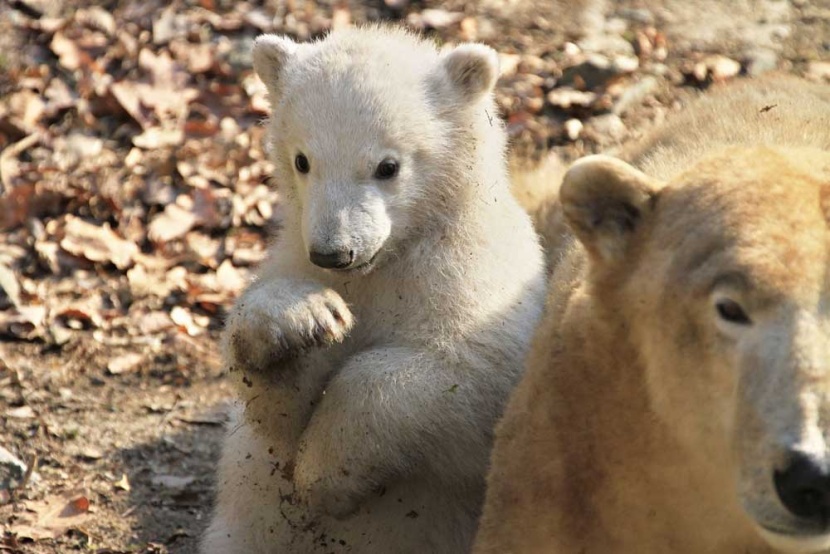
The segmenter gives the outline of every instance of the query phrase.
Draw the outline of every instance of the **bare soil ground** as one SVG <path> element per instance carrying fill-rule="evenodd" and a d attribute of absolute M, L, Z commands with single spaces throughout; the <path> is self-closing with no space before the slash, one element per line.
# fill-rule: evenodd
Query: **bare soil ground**
<path fill-rule="evenodd" d="M 279 197 L 267 180 L 269 169 L 260 145 L 266 107 L 263 88 L 250 71 L 250 41 L 261 32 L 287 33 L 304 41 L 334 28 L 371 21 L 392 21 L 421 30 L 441 42 L 484 41 L 502 52 L 503 74 L 497 93 L 516 155 L 530 160 L 553 154 L 565 160 L 614 147 L 639 135 L 705 88 L 775 70 L 798 73 L 816 80 L 830 80 L 830 0 L 598 0 L 364 1 L 105 0 L 13 0 L 0 4 L 0 444 L 30 471 L 0 458 L 0 552 L 193 552 L 211 509 L 213 477 L 230 392 L 216 347 L 223 315 L 262 256 L 270 221 L 278 217 Z"/>

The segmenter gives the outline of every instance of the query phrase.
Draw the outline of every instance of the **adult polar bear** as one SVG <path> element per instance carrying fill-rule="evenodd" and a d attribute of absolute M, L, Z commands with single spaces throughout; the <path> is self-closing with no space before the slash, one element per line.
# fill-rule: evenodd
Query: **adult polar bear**
<path fill-rule="evenodd" d="M 483 519 L 474 550 L 475 554 L 746 553 L 830 551 L 830 238 L 830 92 L 825 87 L 780 77 L 721 90 L 705 97 L 629 153 L 627 158 L 644 172 L 611 157 L 593 156 L 576 163 L 565 176 L 560 193 L 561 208 L 573 232 L 553 272 L 546 312 L 533 343 L 526 371 L 498 427 Z"/>
<path fill-rule="evenodd" d="M 487 47 L 469 44 L 439 53 L 433 45 L 399 29 L 367 28 L 332 33 L 322 41 L 302 45 L 274 35 L 258 38 L 253 53 L 255 69 L 267 86 L 273 110 L 269 125 L 269 148 L 286 207 L 283 228 L 256 280 L 243 295 L 228 319 L 224 345 L 225 361 L 238 382 L 243 409 L 234 416 L 220 463 L 216 512 L 203 542 L 203 553 L 457 553 L 469 550 L 484 494 L 484 477 L 495 423 L 516 381 L 543 303 L 545 284 L 542 256 L 531 222 L 510 194 L 504 157 L 505 134 L 491 96 L 497 73 L 497 55 Z"/>

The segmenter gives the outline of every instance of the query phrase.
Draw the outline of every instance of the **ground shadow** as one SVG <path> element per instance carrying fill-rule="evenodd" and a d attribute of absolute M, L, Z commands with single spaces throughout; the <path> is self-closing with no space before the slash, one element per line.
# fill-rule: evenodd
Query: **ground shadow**
<path fill-rule="evenodd" d="M 118 455 L 130 482 L 130 514 L 133 518 L 131 544 L 146 548 L 148 552 L 162 552 L 192 554 L 197 552 L 199 539 L 208 523 L 214 499 L 215 472 L 224 431 L 224 417 L 228 403 L 220 401 L 212 405 L 187 413 L 172 413 L 167 430 L 156 440 L 120 450 Z"/>

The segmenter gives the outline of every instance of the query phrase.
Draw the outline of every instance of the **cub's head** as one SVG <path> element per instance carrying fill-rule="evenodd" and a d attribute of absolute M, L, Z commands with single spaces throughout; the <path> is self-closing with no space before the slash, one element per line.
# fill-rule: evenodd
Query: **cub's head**
<path fill-rule="evenodd" d="M 440 54 L 435 46 L 399 29 L 365 28 L 335 32 L 319 42 L 298 44 L 285 37 L 270 35 L 258 37 L 253 52 L 254 68 L 267 87 L 272 108 L 269 132 L 270 155 L 276 167 L 276 179 L 295 207 L 296 221 L 285 223 L 298 225 L 311 263 L 330 270 L 368 272 L 402 241 L 435 228 L 453 207 L 453 188 L 461 171 L 471 173 L 478 165 L 470 162 L 484 150 L 472 128 L 482 125 L 498 72 L 496 52 L 485 46 L 466 44 Z"/>
<path fill-rule="evenodd" d="M 590 280 L 601 303 L 623 318 L 646 375 L 649 406 L 674 443 L 684 445 L 690 463 L 702 464 L 713 480 L 722 484 L 724 510 L 742 510 L 758 533 L 773 547 L 784 552 L 818 552 L 830 548 L 830 168 L 830 155 L 817 151 L 781 151 L 757 148 L 730 150 L 705 160 L 668 183 L 658 182 L 618 160 L 597 155 L 577 163 L 565 177 L 561 193 L 562 206 L 570 225 L 588 252 Z"/>

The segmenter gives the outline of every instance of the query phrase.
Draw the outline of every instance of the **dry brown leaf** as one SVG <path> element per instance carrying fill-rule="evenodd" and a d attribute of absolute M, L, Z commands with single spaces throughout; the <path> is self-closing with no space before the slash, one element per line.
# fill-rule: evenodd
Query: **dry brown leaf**
<path fill-rule="evenodd" d="M 351 12 L 346 5 L 342 5 L 334 8 L 332 15 L 331 27 L 334 31 L 347 28 L 352 25 Z"/>
<path fill-rule="evenodd" d="M 811 61 L 808 65 L 806 75 L 807 78 L 817 81 L 830 81 L 830 61 Z"/>
<path fill-rule="evenodd" d="M 175 324 L 186 331 L 189 336 L 196 336 L 202 333 L 203 329 L 198 325 L 190 311 L 180 306 L 176 306 L 171 310 L 170 317 Z"/>
<path fill-rule="evenodd" d="M 180 266 L 176 266 L 167 271 L 165 278 L 171 287 L 175 288 L 181 291 L 186 291 L 189 287 L 188 279 L 189 273 L 185 267 Z"/>
<path fill-rule="evenodd" d="M 86 461 L 93 461 L 101 459 L 104 455 L 103 451 L 98 448 L 94 446 L 86 446 L 78 451 L 77 454 L 78 457 Z M 81 497 L 75 500 L 76 503 L 81 502 L 87 502 L 88 507 L 88 501 L 85 497 Z"/>
<path fill-rule="evenodd" d="M 265 257 L 265 248 L 263 242 L 251 233 L 239 233 L 238 235 L 227 238 L 225 248 L 227 254 L 230 254 L 234 265 L 237 267 L 251 266 L 260 263 Z"/>
<path fill-rule="evenodd" d="M 27 136 L 15 143 L 7 147 L 0 152 L 0 193 L 7 192 L 12 186 L 16 177 L 20 176 L 20 165 L 17 157 L 23 152 L 37 144 L 41 139 L 41 135 L 36 133 Z M 0 229 L 10 227 L 3 219 L 4 215 L 3 210 L 0 210 Z"/>
<path fill-rule="evenodd" d="M 171 57 L 169 52 L 165 50 L 159 50 L 158 55 L 151 48 L 142 48 L 138 54 L 138 64 L 142 69 L 150 74 L 153 86 L 173 90 L 183 87 L 187 84 L 189 77 L 179 64 Z"/>
<path fill-rule="evenodd" d="M 150 128 L 155 124 L 146 109 L 142 106 L 141 97 L 145 92 L 145 88 L 139 84 L 129 81 L 120 81 L 113 83 L 110 87 L 110 91 L 114 97 L 125 111 L 145 130 Z"/>
<path fill-rule="evenodd" d="M 84 495 L 80 494 L 53 495 L 41 501 L 34 501 L 26 502 L 25 505 L 29 513 L 23 513 L 15 523 L 11 525 L 10 531 L 18 537 L 35 541 L 52 538 L 58 538 L 71 529 L 77 528 L 85 523 L 88 518 L 90 505 L 89 499 Z"/>
<path fill-rule="evenodd" d="M 155 242 L 167 242 L 185 236 L 186 233 L 191 230 L 196 223 L 197 219 L 193 212 L 183 207 L 177 203 L 168 205 L 163 212 L 155 217 L 149 225 L 148 236 Z"/>
<path fill-rule="evenodd" d="M 200 95 L 198 90 L 187 86 L 191 74 L 173 60 L 167 52 L 157 55 L 147 48 L 143 48 L 139 53 L 138 60 L 140 67 L 150 75 L 151 83 L 127 81 L 123 80 L 113 84 L 110 89 L 115 99 L 142 127 L 146 132 L 156 129 L 151 133 L 133 143 L 144 148 L 156 148 L 162 146 L 181 144 L 184 136 L 179 136 L 188 111 L 188 105 Z M 162 129 L 155 128 L 156 123 L 142 108 L 148 108 L 153 111 L 158 122 L 162 123 Z"/>
<path fill-rule="evenodd" d="M 186 36 L 190 24 L 184 14 L 176 13 L 175 6 L 171 6 L 155 17 L 152 26 L 153 42 L 157 45 L 165 44 L 175 38 Z"/>
<path fill-rule="evenodd" d="M 14 310 L 6 310 L 0 311 L 0 335 L 5 335 L 15 337 L 21 339 L 31 339 L 37 336 L 42 332 L 43 326 L 46 316 L 46 309 L 44 306 L 35 305 L 31 306 L 21 306 Z"/>
<path fill-rule="evenodd" d="M 60 64 L 71 71 L 80 69 L 89 56 L 80 49 L 74 41 L 68 38 L 60 30 L 54 34 L 50 46 L 51 50 L 58 56 Z"/>
<path fill-rule="evenodd" d="M 737 61 L 721 55 L 713 55 L 705 58 L 703 62 L 711 75 L 713 80 L 717 82 L 726 80 L 736 76 L 741 71 L 741 64 Z"/>
<path fill-rule="evenodd" d="M 161 122 L 169 120 L 178 121 L 183 121 L 187 113 L 189 103 L 198 97 L 198 92 L 194 89 L 177 89 L 172 87 L 175 85 L 163 86 L 155 85 L 153 86 L 146 85 L 142 86 L 138 86 L 138 91 L 142 94 L 141 98 L 142 104 L 152 108 Z"/>
<path fill-rule="evenodd" d="M 65 236 L 59 243 L 62 248 L 73 255 L 80 256 L 94 262 L 105 263 L 110 262 L 120 269 L 125 269 L 131 266 L 135 255 L 138 251 L 137 245 L 121 238 L 106 224 L 99 226 L 86 222 L 79 218 L 70 215 L 66 217 Z"/>
<path fill-rule="evenodd" d="M 242 79 L 242 85 L 249 99 L 248 109 L 253 113 L 266 115 L 270 113 L 270 104 L 267 97 L 267 90 L 265 86 L 256 74 L 252 73 Z"/>
<path fill-rule="evenodd" d="M 117 481 L 113 483 L 114 488 L 128 492 L 132 489 L 128 478 L 126 474 L 122 474 L 121 478 Z"/>
<path fill-rule="evenodd" d="M 31 90 L 22 90 L 13 94 L 8 97 L 8 106 L 11 111 L 16 117 L 16 123 L 28 132 L 33 132 L 39 124 L 41 118 L 46 110 L 46 104 L 40 95 Z"/>
<path fill-rule="evenodd" d="M 276 202 L 277 195 L 274 190 L 265 185 L 261 184 L 256 186 L 251 190 L 243 194 L 235 194 L 232 199 L 232 217 L 234 226 L 238 226 L 244 223 L 257 226 L 264 226 L 273 214 L 272 207 Z"/>
<path fill-rule="evenodd" d="M 167 51 L 163 50 L 158 54 L 147 48 L 143 48 L 139 53 L 138 60 L 139 66 L 151 75 L 152 86 L 154 92 L 165 91 L 179 96 L 178 102 L 188 102 L 196 98 L 199 94 L 197 90 L 186 86 L 190 79 L 190 74 L 178 63 L 174 60 Z M 143 101 L 154 102 L 154 98 L 145 98 Z M 167 99 L 173 103 L 177 101 Z"/>
<path fill-rule="evenodd" d="M 184 41 L 175 41 L 169 47 L 178 60 L 182 61 L 190 72 L 197 74 L 206 72 L 214 66 L 215 60 L 215 46 L 208 43 L 198 44 L 194 44 Z"/>
<path fill-rule="evenodd" d="M 263 32 L 270 32 L 273 30 L 274 22 L 273 17 L 259 9 L 255 9 L 245 12 L 243 16 L 245 23 L 254 27 Z"/>
<path fill-rule="evenodd" d="M 184 488 L 196 480 L 194 476 L 180 476 L 162 474 L 151 477 L 151 481 L 154 485 L 161 486 L 165 488 L 178 489 Z"/>
<path fill-rule="evenodd" d="M 116 24 L 115 19 L 109 11 L 97 6 L 79 9 L 75 14 L 75 20 L 83 25 L 103 31 L 110 36 L 114 36 L 116 32 Z"/>
<path fill-rule="evenodd" d="M 219 293 L 202 293 L 196 297 L 195 302 L 200 308 L 211 314 L 218 314 L 221 307 L 226 306 L 231 299 L 229 298 L 227 294 Z"/>
<path fill-rule="evenodd" d="M 94 264 L 86 259 L 75 256 L 61 249 L 58 243 L 47 240 L 37 240 L 34 246 L 39 259 L 47 266 L 53 275 L 60 275 L 65 271 L 70 272 L 81 268 L 85 269 L 94 267 Z"/>
<path fill-rule="evenodd" d="M 150 276 L 144 266 L 140 264 L 136 264 L 134 267 L 127 271 L 127 278 L 133 296 L 138 297 L 146 296 L 155 293 Z"/>
<path fill-rule="evenodd" d="M 196 117 L 186 120 L 183 131 L 192 137 L 211 137 L 216 135 L 219 129 L 217 119 L 211 115 L 209 115 L 203 119 L 195 118 Z M 193 114 L 198 105 L 192 106 L 191 114 Z"/>
<path fill-rule="evenodd" d="M 81 163 L 94 164 L 97 162 L 96 158 L 104 153 L 104 144 L 102 140 L 96 137 L 87 136 L 80 133 L 72 133 L 65 137 L 61 136 L 56 138 L 53 145 L 54 150 L 53 159 L 60 170 L 69 172 Z"/>
<path fill-rule="evenodd" d="M 146 297 L 153 297 L 164 299 L 175 290 L 183 291 L 187 289 L 188 272 L 184 267 L 178 266 L 168 270 L 171 261 L 162 259 L 167 263 L 146 264 L 148 260 L 144 260 L 126 273 L 131 291 L 134 296 L 139 298 Z"/>
<path fill-rule="evenodd" d="M 47 99 L 46 112 L 50 117 L 56 115 L 59 111 L 73 107 L 77 103 L 76 94 L 70 90 L 64 81 L 60 79 L 51 79 L 47 88 L 44 92 L 44 97 Z"/>
<path fill-rule="evenodd" d="M 174 324 L 169 314 L 161 311 L 154 311 L 145 314 L 137 318 L 136 323 L 137 331 L 142 334 L 154 334 L 168 330 L 174 326 Z"/>
<path fill-rule="evenodd" d="M 152 127 L 147 129 L 141 134 L 133 137 L 133 144 L 138 147 L 148 150 L 181 145 L 184 140 L 184 133 L 182 129 L 174 128 L 165 129 L 160 127 Z"/>
<path fill-rule="evenodd" d="M 2 290 L 14 306 L 18 307 L 21 305 L 20 294 L 20 285 L 14 272 L 4 263 L 0 260 L 0 290 Z"/>
<path fill-rule="evenodd" d="M 464 41 L 473 42 L 478 41 L 478 20 L 474 17 L 466 17 L 460 21 L 460 36 Z"/>
<path fill-rule="evenodd" d="M 99 313 L 92 309 L 91 302 L 87 302 L 71 306 L 58 310 L 54 313 L 56 319 L 61 320 L 67 327 L 77 330 L 94 327 L 100 327 L 102 322 L 101 318 Z"/>
<path fill-rule="evenodd" d="M 26 248 L 17 244 L 11 244 L 0 241 L 0 262 L 4 263 L 9 266 L 15 265 L 24 261 L 24 259 L 29 253 L 28 244 Z"/>
<path fill-rule="evenodd" d="M 588 91 L 582 91 L 564 87 L 555 89 L 549 92 L 547 96 L 547 101 L 554 106 L 567 110 L 574 106 L 582 108 L 589 107 L 597 100 L 598 96 L 596 93 Z"/>
<path fill-rule="evenodd" d="M 188 247 L 198 258 L 200 263 L 212 268 L 216 268 L 218 264 L 217 257 L 221 246 L 219 240 L 211 238 L 203 233 L 195 232 L 188 232 L 185 238 Z"/>
<path fill-rule="evenodd" d="M 107 369 L 110 374 L 117 375 L 134 371 L 144 360 L 144 355 L 137 353 L 128 353 L 109 360 L 107 365 Z"/>
<path fill-rule="evenodd" d="M 219 267 L 216 272 L 216 277 L 220 290 L 226 291 L 236 295 L 245 287 L 246 281 L 238 269 L 234 267 L 230 260 L 225 260 Z"/>
<path fill-rule="evenodd" d="M 221 221 L 221 215 L 217 208 L 216 197 L 210 188 L 206 187 L 202 188 L 195 188 L 192 193 L 192 211 L 198 224 L 207 228 L 217 228 Z"/>
<path fill-rule="evenodd" d="M 70 195 L 74 192 L 65 187 L 55 186 L 46 180 L 35 184 L 29 183 L 16 183 L 12 188 L 0 194 L 0 230 L 9 230 L 28 222 L 35 223 L 39 218 L 60 213 L 70 200 Z M 0 156 L 0 165 L 2 165 L 3 152 Z M 77 195 L 77 199 L 82 199 L 83 195 Z M 12 179 L 13 184 L 17 179 Z"/>
<path fill-rule="evenodd" d="M 6 417 L 16 419 L 32 419 L 36 417 L 36 414 L 32 408 L 28 405 L 24 405 L 19 407 L 6 410 L 5 415 Z"/>
<path fill-rule="evenodd" d="M 441 29 L 452 25 L 460 21 L 464 18 L 464 13 L 452 12 L 441 9 L 424 9 L 420 13 L 414 12 L 407 17 L 407 22 L 414 27 Z"/>

